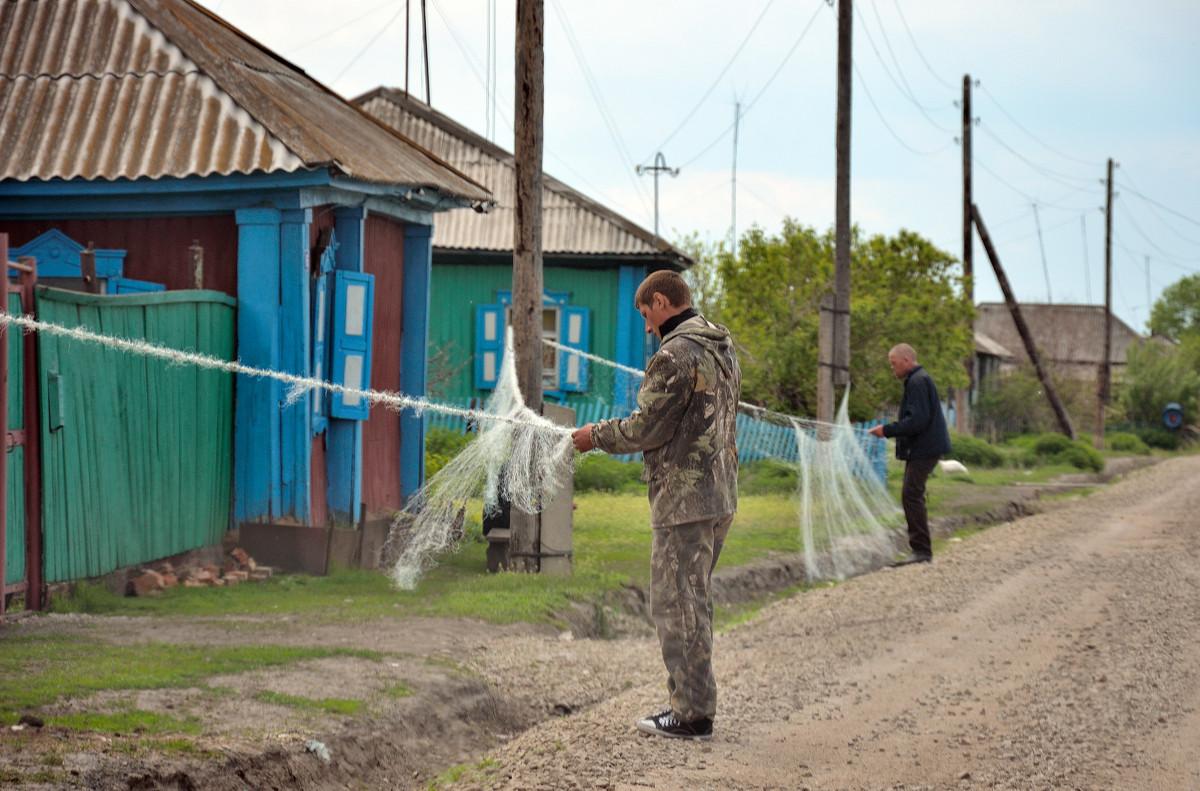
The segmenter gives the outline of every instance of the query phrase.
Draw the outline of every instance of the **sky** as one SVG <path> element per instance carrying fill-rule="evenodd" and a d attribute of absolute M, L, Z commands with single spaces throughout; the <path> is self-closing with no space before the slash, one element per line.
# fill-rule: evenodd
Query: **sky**
<path fill-rule="evenodd" d="M 1113 313 L 1140 332 L 1163 288 L 1200 270 L 1200 7 L 1194 0 L 988 0 L 854 0 L 851 174 L 851 219 L 868 235 L 914 230 L 957 259 L 962 257 L 962 99 L 964 74 L 972 79 L 973 194 L 1018 301 L 1104 305 L 1106 162 L 1114 160 Z M 728 240 L 755 224 L 769 234 L 779 234 L 785 215 L 823 232 L 835 223 L 837 7 L 824 0 L 546 0 L 544 170 L 648 229 L 655 227 L 654 176 L 634 170 L 661 160 L 679 173 L 658 176 L 658 232 L 671 242 L 693 232 L 706 241 Z M 347 99 L 382 85 L 403 89 L 508 150 L 513 150 L 515 0 L 427 0 L 430 91 L 426 93 L 419 0 L 202 0 L 202 4 Z M 974 243 L 977 302 L 1004 299 L 978 236 Z"/>

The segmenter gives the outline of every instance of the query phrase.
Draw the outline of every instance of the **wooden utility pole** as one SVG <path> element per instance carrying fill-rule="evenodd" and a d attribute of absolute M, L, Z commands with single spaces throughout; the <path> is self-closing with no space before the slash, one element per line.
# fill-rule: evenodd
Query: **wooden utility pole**
<path fill-rule="evenodd" d="M 1097 385 L 1097 405 L 1094 444 L 1095 449 L 1103 449 L 1105 432 L 1106 410 L 1110 395 L 1112 320 L 1112 241 L 1113 161 L 1110 157 L 1107 162 L 1105 220 L 1105 312 L 1103 358 L 1099 366 Z"/>
<path fill-rule="evenodd" d="M 835 387 L 849 385 L 850 331 L 850 297 L 851 275 L 850 242 L 851 229 L 850 206 L 851 82 L 852 76 L 852 0 L 838 0 L 837 108 L 836 117 L 835 264 L 833 321 L 829 322 L 833 336 L 832 343 L 823 343 L 819 338 L 818 348 L 832 349 L 832 360 L 818 360 L 819 369 L 823 363 L 832 369 L 832 377 L 818 377 L 817 411 L 819 421 L 832 422 L 834 417 Z M 824 388 L 822 382 L 829 382 Z"/>
<path fill-rule="evenodd" d="M 973 204 L 972 211 L 973 221 L 989 258 L 1015 324 L 1047 398 L 1064 434 L 1072 440 L 1076 440 L 1076 433 L 1069 415 L 1058 396 L 1052 380 L 1043 364 L 1031 332 L 1024 320 L 977 206 Z"/>
<path fill-rule="evenodd" d="M 972 207 L 973 203 L 972 182 L 972 136 L 971 83 L 969 73 L 963 76 L 962 97 L 962 140 L 963 194 L 963 252 L 962 257 L 964 284 L 970 303 L 974 308 Z M 971 351 L 964 363 L 968 379 L 967 387 L 957 389 L 955 396 L 955 427 L 959 433 L 970 434 L 969 405 L 969 392 L 974 383 L 974 321 L 971 325 Z"/>
<path fill-rule="evenodd" d="M 542 232 L 544 72 L 544 0 L 518 0 L 516 6 L 515 99 L 515 187 L 513 300 L 511 309 L 517 379 L 526 404 L 534 412 L 542 414 L 543 364 L 543 269 Z M 519 513 L 515 508 L 512 513 L 510 551 L 514 570 L 539 571 L 541 515 Z"/>
<path fill-rule="evenodd" d="M 425 76 L 426 98 L 426 105 L 432 106 L 430 87 L 430 70 L 428 36 L 428 20 L 425 0 L 421 0 L 421 5 L 423 36 L 424 64 Z"/>

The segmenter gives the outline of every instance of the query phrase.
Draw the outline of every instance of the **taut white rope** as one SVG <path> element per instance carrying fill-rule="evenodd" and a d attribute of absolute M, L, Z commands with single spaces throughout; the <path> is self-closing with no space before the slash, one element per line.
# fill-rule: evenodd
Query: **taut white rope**
<path fill-rule="evenodd" d="M 136 354 L 162 359 L 174 364 L 188 364 L 203 368 L 262 378 L 271 378 L 290 385 L 287 403 L 292 404 L 310 390 L 321 389 L 337 394 L 346 394 L 365 399 L 372 404 L 381 404 L 397 411 L 408 409 L 419 415 L 428 411 L 475 420 L 485 419 L 504 422 L 529 421 L 519 416 L 490 414 L 484 411 L 466 409 L 432 402 L 424 398 L 407 396 L 396 392 L 353 388 L 315 378 L 246 365 L 236 361 L 228 361 L 208 355 L 171 348 L 143 340 L 133 340 L 96 333 L 82 327 L 71 328 L 5 312 L 0 314 L 0 323 L 17 326 L 26 331 L 38 331 Z M 569 435 L 572 429 L 548 423 L 530 424 L 559 435 Z"/>

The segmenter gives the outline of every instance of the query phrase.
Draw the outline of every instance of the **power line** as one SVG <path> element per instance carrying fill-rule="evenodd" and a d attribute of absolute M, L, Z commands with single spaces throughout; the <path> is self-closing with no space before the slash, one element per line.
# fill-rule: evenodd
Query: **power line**
<path fill-rule="evenodd" d="M 392 23 L 405 11 L 402 6 L 379 30 L 355 56 L 350 61 L 342 70 L 331 82 L 331 84 L 336 83 L 354 64 L 383 34 Z"/>
<path fill-rule="evenodd" d="M 1091 180 L 1086 177 L 1076 176 L 1057 172 L 1036 163 L 1021 154 L 1000 138 L 985 125 L 980 123 L 981 130 L 1014 156 L 1045 177 L 1065 186 L 1071 187 L 1076 186 L 1080 181 Z M 1077 182 L 1074 184 L 1068 183 L 1065 179 Z"/>
<path fill-rule="evenodd" d="M 587 86 L 598 108 L 619 156 L 623 159 L 627 174 L 641 200 L 646 203 L 645 187 L 634 176 L 635 164 L 611 114 L 605 103 L 598 84 L 588 64 L 559 0 L 551 0 L 556 12 L 556 16 L 584 77 Z"/>
<path fill-rule="evenodd" d="M 859 69 L 856 60 L 853 64 L 855 73 L 859 79 L 859 83 L 866 94 L 869 102 L 886 129 L 903 147 L 916 154 L 923 156 L 935 156 L 955 144 L 953 139 L 941 148 L 933 151 L 924 151 L 916 149 L 905 141 L 892 129 L 873 98 Z"/>
<path fill-rule="evenodd" d="M 821 12 L 825 5 L 821 2 L 791 48 L 786 54 L 778 67 L 755 96 L 742 111 L 741 117 L 744 118 L 757 101 L 761 98 L 782 70 L 802 42 Z M 700 158 L 720 142 L 733 131 L 734 124 L 731 124 L 709 144 L 697 154 L 685 162 L 680 167 L 686 167 Z"/>
<path fill-rule="evenodd" d="M 1120 249 L 1131 255 L 1143 256 L 1148 255 L 1142 250 L 1136 250 L 1127 246 L 1121 238 L 1118 232 L 1114 228 L 1114 237 L 1116 241 L 1113 246 Z M 1197 268 L 1190 268 L 1179 262 L 1172 260 L 1166 260 L 1152 256 L 1155 260 L 1159 260 L 1163 263 L 1190 274 L 1200 273 L 1200 262 L 1197 263 Z"/>
<path fill-rule="evenodd" d="M 1122 192 L 1127 192 L 1145 201 L 1153 206 L 1156 206 L 1200 227 L 1200 221 L 1194 219 L 1185 215 L 1170 207 L 1146 196 L 1127 184 L 1120 184 Z"/>
<path fill-rule="evenodd" d="M 672 132 L 668 135 L 666 139 L 655 148 L 655 152 L 661 152 L 666 146 L 694 115 L 703 104 L 728 71 L 738 56 L 744 48 L 772 5 L 776 0 L 768 0 L 767 4 L 725 66 L 689 113 Z M 653 158 L 654 154 L 649 154 L 641 164 L 645 164 Z"/>
<path fill-rule="evenodd" d="M 899 76 L 899 81 L 892 74 L 881 54 L 871 34 L 865 18 L 862 14 L 860 5 L 856 4 L 853 8 L 858 15 L 862 30 L 881 65 L 885 73 L 903 96 L 914 105 L 931 124 L 938 129 L 948 134 L 953 134 L 954 130 L 944 127 L 932 118 L 926 111 L 932 109 L 945 109 L 953 106 L 953 102 L 939 108 L 926 108 L 917 98 L 905 78 L 884 31 L 876 8 L 876 17 L 879 22 L 881 32 Z"/>
<path fill-rule="evenodd" d="M 325 30 L 319 35 L 287 50 L 284 55 L 290 55 L 313 44 L 326 39 L 333 34 L 354 24 L 384 8 L 391 6 L 395 0 L 387 0 L 387 1 L 342 24 L 330 29 Z"/>
<path fill-rule="evenodd" d="M 1011 122 L 1032 139 L 1050 151 L 1062 157 L 1084 164 L 1095 167 L 1097 163 L 1090 160 L 1085 160 L 1065 153 L 1055 148 L 1042 140 L 1027 129 L 1010 114 L 987 89 L 987 87 L 980 81 L 979 86 L 984 93 L 995 103 L 997 107 Z"/>
<path fill-rule="evenodd" d="M 1126 208 L 1122 201 L 1118 206 L 1128 221 L 1143 239 L 1155 250 L 1162 256 L 1169 259 L 1177 261 L 1185 261 L 1190 260 L 1185 256 L 1181 256 L 1169 253 L 1158 246 L 1144 230 L 1140 226 L 1134 218 L 1131 212 Z"/>
<path fill-rule="evenodd" d="M 952 90 L 956 90 L 958 86 L 943 79 L 932 67 L 924 56 L 911 31 L 903 14 L 899 0 L 893 0 L 896 8 L 910 41 L 922 62 L 933 77 L 943 85 Z"/>

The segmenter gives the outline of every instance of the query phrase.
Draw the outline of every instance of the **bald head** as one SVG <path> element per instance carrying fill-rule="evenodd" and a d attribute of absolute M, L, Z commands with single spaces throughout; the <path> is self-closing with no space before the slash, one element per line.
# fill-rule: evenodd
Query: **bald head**
<path fill-rule="evenodd" d="M 917 357 L 916 352 L 912 346 L 906 343 L 896 344 L 889 352 L 888 359 L 894 374 L 897 378 L 904 378 L 911 370 L 917 366 Z"/>

